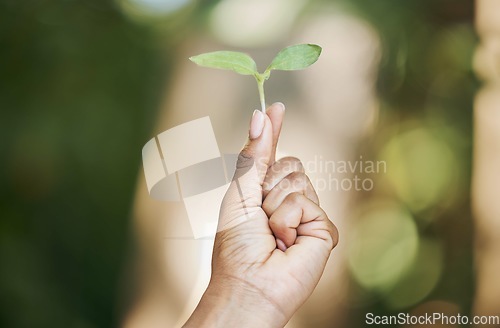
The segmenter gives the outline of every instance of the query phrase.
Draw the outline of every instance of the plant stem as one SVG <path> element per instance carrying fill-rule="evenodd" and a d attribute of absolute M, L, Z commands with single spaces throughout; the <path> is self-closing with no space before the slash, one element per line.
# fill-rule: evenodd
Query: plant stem
<path fill-rule="evenodd" d="M 258 79 L 257 81 L 258 85 L 259 97 L 260 95 L 261 109 L 264 114 L 266 110 L 265 100 L 264 87 L 263 89 L 265 79 L 261 79 L 263 80 Z"/>

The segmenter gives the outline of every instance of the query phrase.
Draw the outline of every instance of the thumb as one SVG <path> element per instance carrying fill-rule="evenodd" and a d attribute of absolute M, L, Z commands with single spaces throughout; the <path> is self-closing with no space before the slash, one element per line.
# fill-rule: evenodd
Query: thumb
<path fill-rule="evenodd" d="M 250 124 L 248 141 L 239 154 L 233 181 L 239 180 L 242 188 L 249 189 L 253 184 L 260 186 L 260 191 L 268 168 L 271 163 L 272 145 L 273 138 L 272 133 L 272 124 L 269 117 L 261 111 L 255 109 Z"/>
<path fill-rule="evenodd" d="M 270 118 L 261 111 L 255 109 L 250 124 L 248 141 L 241 151 L 238 157 L 235 174 L 223 200 L 219 220 L 219 231 L 231 227 L 252 216 L 262 204 L 262 185 L 269 166 L 271 162 L 273 147 L 273 141 L 272 124 Z"/>

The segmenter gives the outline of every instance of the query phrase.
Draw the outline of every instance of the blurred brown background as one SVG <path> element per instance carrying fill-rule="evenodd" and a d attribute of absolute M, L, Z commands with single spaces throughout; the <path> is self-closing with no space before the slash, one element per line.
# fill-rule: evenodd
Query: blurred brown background
<path fill-rule="evenodd" d="M 499 314 L 500 303 L 498 227 L 499 139 L 499 72 L 500 8 L 495 0 L 470 1 L 460 0 L 355 1 L 299 0 L 290 1 L 100 0 L 18 1 L 4 0 L 0 2 L 0 184 L 0 326 L 5 327 L 174 327 L 188 315 L 208 277 L 211 241 L 176 237 L 189 230 L 183 205 L 155 202 L 148 197 L 141 165 L 141 147 L 160 131 L 209 114 L 222 153 L 236 152 L 243 143 L 252 109 L 259 106 L 255 83 L 248 77 L 197 67 L 186 59 L 201 52 L 225 49 L 245 51 L 254 57 L 261 70 L 283 46 L 304 42 L 319 43 L 324 50 L 319 62 L 306 71 L 274 73 L 266 86 L 267 102 L 282 101 L 288 106 L 280 152 L 312 162 L 320 156 L 326 161 L 384 161 L 388 170 L 364 176 L 373 180 L 374 188 L 366 191 L 324 189 L 319 197 L 341 233 L 341 244 L 334 252 L 319 288 L 288 327 L 365 327 L 365 314 L 389 315 L 400 313 Z M 339 173 L 334 177 L 352 179 L 352 174 Z M 321 172 L 310 172 L 313 179 L 321 179 Z"/>

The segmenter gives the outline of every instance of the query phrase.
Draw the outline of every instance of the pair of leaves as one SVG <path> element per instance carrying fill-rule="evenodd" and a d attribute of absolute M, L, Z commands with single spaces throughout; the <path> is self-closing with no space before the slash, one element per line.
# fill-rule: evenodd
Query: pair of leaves
<path fill-rule="evenodd" d="M 259 73 L 255 61 L 249 55 L 240 52 L 226 51 L 218 51 L 199 55 L 190 58 L 190 60 L 201 66 L 205 67 L 230 70 L 243 75 L 253 75 L 257 81 L 262 111 L 265 112 L 266 105 L 263 84 L 270 76 L 272 70 L 297 70 L 305 68 L 316 62 L 320 55 L 322 49 L 318 45 L 308 44 L 301 44 L 288 47 L 281 50 L 276 56 L 271 63 L 263 73 Z"/>
<path fill-rule="evenodd" d="M 311 44 L 301 44 L 285 48 L 279 52 L 263 74 L 258 73 L 255 61 L 249 55 L 240 52 L 226 51 L 219 51 L 202 54 L 197 56 L 191 57 L 189 59 L 200 66 L 214 68 L 230 70 L 243 75 L 253 75 L 257 78 L 262 77 L 268 78 L 271 70 L 299 70 L 307 67 L 316 62 L 320 55 L 322 50 L 320 46 Z"/>

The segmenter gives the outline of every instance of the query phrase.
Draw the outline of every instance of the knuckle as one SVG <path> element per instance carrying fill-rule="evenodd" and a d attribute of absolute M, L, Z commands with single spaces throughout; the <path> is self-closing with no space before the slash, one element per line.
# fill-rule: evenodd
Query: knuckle
<path fill-rule="evenodd" d="M 289 194 L 288 194 L 285 199 L 284 202 L 286 202 L 290 204 L 291 205 L 295 205 L 299 204 L 300 201 L 303 196 L 303 194 L 299 192 L 293 192 Z"/>
<path fill-rule="evenodd" d="M 289 217 L 283 216 L 278 217 L 274 216 L 272 216 L 269 222 L 270 227 L 274 234 L 275 233 L 285 233 L 287 229 L 289 229 L 293 224 L 293 223 Z"/>
<path fill-rule="evenodd" d="M 337 227 L 327 218 L 329 229 L 328 229 L 330 233 L 332 243 L 331 244 L 331 250 L 332 250 L 338 245 L 339 239 L 339 233 Z"/>
<path fill-rule="evenodd" d="M 266 214 L 269 217 L 271 217 L 274 211 L 273 212 L 273 207 L 268 203 L 270 202 L 264 201 L 262 205 L 262 209 Z"/>
<path fill-rule="evenodd" d="M 304 172 L 304 167 L 302 163 L 298 158 L 289 156 L 281 159 L 280 158 L 280 162 L 284 165 L 282 166 L 288 166 L 291 172 L 296 171 L 300 172 Z"/>
<path fill-rule="evenodd" d="M 275 162 L 272 166 L 269 167 L 268 171 L 268 175 L 274 176 L 280 174 L 283 170 L 282 163 Z"/>
<path fill-rule="evenodd" d="M 307 186 L 308 180 L 308 179 L 307 175 L 303 172 L 298 171 L 294 171 L 286 176 L 285 179 L 286 179 L 292 182 L 294 186 L 299 187 L 299 189 L 302 189 Z"/>
<path fill-rule="evenodd" d="M 279 226 L 279 223 L 274 216 L 272 216 L 269 221 L 269 224 L 272 230 L 274 230 L 272 229 Z"/>
<path fill-rule="evenodd" d="M 309 181 L 309 179 L 305 173 L 296 171 L 287 175 L 279 184 L 279 185 L 283 190 L 294 191 L 299 191 L 302 193 L 304 193 L 308 187 Z"/>

